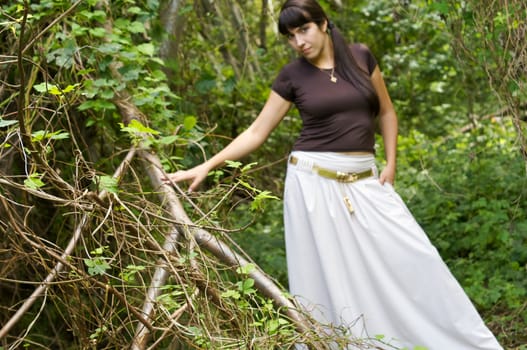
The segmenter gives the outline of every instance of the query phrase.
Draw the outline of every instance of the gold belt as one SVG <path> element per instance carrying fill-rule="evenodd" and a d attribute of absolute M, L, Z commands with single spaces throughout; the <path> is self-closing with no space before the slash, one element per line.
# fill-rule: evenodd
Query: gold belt
<path fill-rule="evenodd" d="M 372 169 L 367 170 L 362 172 L 354 173 L 356 172 L 343 172 L 322 168 L 315 164 L 312 166 L 312 170 L 320 176 L 326 178 L 335 180 L 339 182 L 351 183 L 359 180 L 374 176 L 374 173 Z M 294 165 L 298 164 L 298 158 L 294 156 L 289 157 L 289 162 Z"/>

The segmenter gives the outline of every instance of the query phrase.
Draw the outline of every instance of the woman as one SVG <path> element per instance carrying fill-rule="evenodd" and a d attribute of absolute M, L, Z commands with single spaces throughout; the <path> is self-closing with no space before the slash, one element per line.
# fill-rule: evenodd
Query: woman
<path fill-rule="evenodd" d="M 288 39 L 290 45 L 301 57 L 282 68 L 274 82 L 267 102 L 254 122 L 224 149 L 207 161 L 189 170 L 168 174 L 171 181 L 191 180 L 189 191 L 193 191 L 209 172 L 226 161 L 239 159 L 258 148 L 282 119 L 293 104 L 299 109 L 304 125 L 289 157 L 284 196 L 284 216 L 290 292 L 320 321 L 347 327 L 355 337 L 383 335 L 385 341 L 393 345 L 412 349 L 416 346 L 425 346 L 431 350 L 493 350 L 502 349 L 440 257 L 393 188 L 396 164 L 397 117 L 375 58 L 365 45 L 348 45 L 315 0 L 287 0 L 280 11 L 279 29 Z M 374 162 L 374 141 L 375 119 L 377 115 L 385 147 L 386 166 L 379 175 Z"/>

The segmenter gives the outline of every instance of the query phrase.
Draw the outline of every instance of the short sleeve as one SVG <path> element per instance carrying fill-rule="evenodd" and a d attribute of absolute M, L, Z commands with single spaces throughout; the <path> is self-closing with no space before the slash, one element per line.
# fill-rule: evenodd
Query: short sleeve
<path fill-rule="evenodd" d="M 272 90 L 279 94 L 280 96 L 289 101 L 294 101 L 294 93 L 289 75 L 287 72 L 287 66 L 281 70 L 276 78 L 272 84 Z"/>
<path fill-rule="evenodd" d="M 366 45 L 362 44 L 355 44 L 351 46 L 352 52 L 358 61 L 359 65 L 367 68 L 369 75 L 371 75 L 375 69 L 378 63 L 374 55 Z"/>

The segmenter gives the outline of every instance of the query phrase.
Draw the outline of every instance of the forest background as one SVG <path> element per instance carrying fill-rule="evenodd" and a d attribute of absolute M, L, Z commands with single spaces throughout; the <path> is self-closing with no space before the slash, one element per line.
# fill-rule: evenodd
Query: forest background
<path fill-rule="evenodd" d="M 280 0 L 213 0 L 2 1 L 0 21 L 0 348 L 63 349 L 286 349 L 299 340 L 322 349 L 329 339 L 307 315 L 295 315 L 285 292 L 287 288 L 281 202 L 285 160 L 301 124 L 293 109 L 264 145 L 251 156 L 213 172 L 197 193 L 186 195 L 184 187 L 162 185 L 159 180 L 163 173 L 191 167 L 214 154 L 251 123 L 265 102 L 274 76 L 295 55 L 275 29 Z M 400 119 L 397 189 L 501 343 L 509 349 L 527 349 L 527 162 L 526 131 L 527 7 L 523 0 L 320 1 L 333 21 L 351 41 L 366 43 L 378 59 Z M 368 339 L 354 339 L 357 345 L 373 342 L 391 343 L 380 334 Z M 351 338 L 334 331 L 332 342 L 346 342 Z M 378 163 L 382 167 L 382 143 L 378 140 Z"/>

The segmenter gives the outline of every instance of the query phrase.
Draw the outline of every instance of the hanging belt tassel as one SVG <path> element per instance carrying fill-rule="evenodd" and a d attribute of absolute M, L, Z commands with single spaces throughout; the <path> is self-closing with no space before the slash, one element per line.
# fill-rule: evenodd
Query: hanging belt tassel
<path fill-rule="evenodd" d="M 344 198 L 344 202 L 347 208 L 351 215 L 354 211 L 354 209 L 350 199 L 348 198 L 350 197 L 345 196 Z"/>

